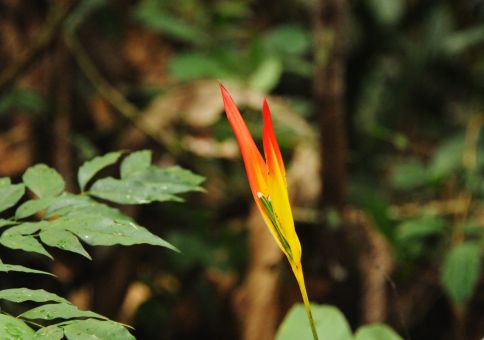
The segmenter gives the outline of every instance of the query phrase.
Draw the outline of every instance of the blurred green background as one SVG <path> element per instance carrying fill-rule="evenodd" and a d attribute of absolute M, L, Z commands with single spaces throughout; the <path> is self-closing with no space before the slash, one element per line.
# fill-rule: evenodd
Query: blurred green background
<path fill-rule="evenodd" d="M 408 339 L 480 339 L 484 333 L 484 282 L 481 274 L 484 237 L 484 142 L 480 132 L 484 124 L 484 0 L 439 1 L 399 0 L 304 0 L 300 1 L 200 0 L 142 0 L 14 1 L 0 1 L 0 176 L 19 178 L 28 166 L 42 161 L 60 170 L 70 188 L 76 190 L 74 168 L 95 155 L 117 149 L 152 149 L 158 165 L 179 164 L 205 177 L 205 192 L 189 195 L 185 204 L 149 205 L 124 211 L 182 250 L 182 256 L 146 247 L 94 249 L 94 264 L 74 256 L 62 255 L 60 263 L 46 265 L 61 278 L 56 284 L 49 280 L 36 282 L 37 287 L 60 291 L 79 305 L 133 325 L 138 339 L 254 339 L 258 328 L 246 315 L 268 318 L 266 326 L 274 329 L 300 295 L 286 263 L 277 256 L 268 271 L 272 285 L 254 286 L 269 296 L 267 304 L 255 302 L 253 283 L 263 251 L 254 251 L 258 237 L 250 226 L 261 222 L 251 215 L 253 205 L 241 158 L 223 111 L 217 80 L 224 82 L 238 104 L 256 140 L 260 143 L 262 98 L 266 95 L 273 112 L 276 132 L 287 166 L 297 228 L 301 240 L 309 295 L 313 302 L 335 304 L 346 315 L 353 329 L 367 322 L 385 322 Z M 335 133 L 343 148 L 333 150 L 324 146 L 329 110 L 336 108 Z M 339 155 L 342 160 L 335 178 L 342 186 L 343 203 L 331 200 L 333 184 L 328 176 L 338 164 L 326 161 Z M 2 283 L 2 289 L 25 283 L 23 277 L 9 276 Z M 41 261 L 27 256 L 22 261 Z M 318 91 L 319 82 L 327 92 Z"/>

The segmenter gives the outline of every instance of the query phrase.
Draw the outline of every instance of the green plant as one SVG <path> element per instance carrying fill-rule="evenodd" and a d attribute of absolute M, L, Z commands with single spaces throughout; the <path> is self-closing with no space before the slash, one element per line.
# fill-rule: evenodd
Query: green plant
<path fill-rule="evenodd" d="M 393 329 L 386 325 L 380 323 L 361 326 L 353 335 L 350 327 L 343 313 L 336 307 L 329 305 L 317 305 L 313 304 L 312 307 L 317 332 L 326 339 L 339 340 L 403 340 Z M 290 339 L 309 340 L 313 338 L 306 325 L 304 305 L 300 304 L 293 306 L 281 324 L 276 335 L 276 340 L 292 340 Z"/>
<path fill-rule="evenodd" d="M 179 167 L 161 168 L 151 164 L 151 151 L 144 150 L 132 153 L 124 158 L 120 165 L 120 178 L 106 177 L 95 179 L 97 173 L 120 160 L 124 152 L 112 152 L 84 163 L 78 170 L 78 182 L 81 192 L 76 194 L 66 192 L 64 180 L 55 170 L 44 164 L 38 164 L 28 169 L 22 177 L 23 183 L 13 184 L 9 178 L 0 178 L 0 213 L 14 212 L 12 217 L 0 219 L 1 233 L 0 244 L 7 248 L 40 254 L 53 259 L 46 246 L 72 252 L 91 259 L 83 244 L 98 246 L 149 244 L 178 251 L 173 245 L 153 234 L 117 209 L 99 201 L 98 199 L 120 204 L 144 204 L 153 202 L 176 201 L 183 200 L 177 195 L 191 191 L 200 191 L 203 178 Z M 64 335 L 68 339 L 134 339 L 126 327 L 94 312 L 81 310 L 67 300 L 50 292 L 25 288 L 11 288 L 0 291 L 0 299 L 15 303 L 34 302 L 40 305 L 15 316 L 0 313 L 0 334 L 11 339 L 62 339 Z M 0 271 L 5 272 L 13 271 L 34 274 L 53 275 L 47 272 L 14 264 L 0 263 Z M 36 197 L 19 203 L 27 191 Z"/>

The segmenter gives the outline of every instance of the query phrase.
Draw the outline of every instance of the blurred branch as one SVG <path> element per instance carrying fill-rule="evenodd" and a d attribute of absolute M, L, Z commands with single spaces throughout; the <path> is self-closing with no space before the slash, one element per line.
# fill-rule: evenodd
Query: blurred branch
<path fill-rule="evenodd" d="M 475 168 L 477 160 L 477 152 L 479 135 L 482 128 L 484 124 L 484 114 L 480 114 L 472 117 L 469 121 L 467 125 L 465 141 L 465 146 L 463 158 L 463 164 L 466 169 L 471 170 Z"/>
<path fill-rule="evenodd" d="M 398 205 L 391 205 L 388 212 L 390 218 L 395 219 L 406 219 L 418 216 L 424 213 L 434 215 L 450 215 L 461 214 L 467 211 L 468 207 L 468 199 L 463 196 L 458 196 L 460 197 L 444 200 L 435 200 L 424 203 L 420 202 L 411 202 Z"/>
<path fill-rule="evenodd" d="M 158 126 L 143 124 L 138 118 L 142 116 L 143 112 L 127 100 L 122 93 L 109 83 L 101 74 L 94 64 L 91 59 L 74 34 L 66 32 L 65 37 L 66 43 L 77 62 L 80 68 L 99 93 L 118 111 L 127 119 L 131 121 L 135 127 L 158 143 L 164 146 L 168 151 L 174 155 L 179 154 L 180 150 L 176 146 L 174 142 L 165 138 L 164 134 L 160 132 Z"/>
<path fill-rule="evenodd" d="M 459 215 L 467 212 L 469 208 L 469 200 L 467 196 L 461 195 L 459 197 L 445 200 L 435 200 L 427 202 L 413 202 L 403 203 L 399 205 L 391 205 L 387 211 L 388 215 L 391 219 L 400 220 L 410 219 L 423 214 L 438 215 Z M 293 213 L 295 221 L 299 222 L 315 224 L 324 223 L 326 219 L 324 214 L 320 210 L 300 207 L 293 207 Z M 480 205 L 476 208 L 484 210 L 483 206 Z"/>
<path fill-rule="evenodd" d="M 38 57 L 40 57 L 47 47 L 50 46 L 53 41 L 61 30 L 62 25 L 77 2 L 76 0 L 70 1 L 63 1 L 64 5 L 52 5 L 49 12 L 46 24 L 41 30 L 36 40 L 34 40 L 30 46 L 26 48 L 24 52 L 19 57 L 15 59 L 11 65 L 6 66 L 4 70 L 0 75 L 0 93 L 2 93 L 12 85 L 18 76 L 24 72 Z"/>

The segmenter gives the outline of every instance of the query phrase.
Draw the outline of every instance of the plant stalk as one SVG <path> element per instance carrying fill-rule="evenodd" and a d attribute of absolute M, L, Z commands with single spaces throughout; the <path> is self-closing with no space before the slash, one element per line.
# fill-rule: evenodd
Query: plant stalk
<path fill-rule="evenodd" d="M 297 264 L 290 263 L 293 271 L 299 286 L 305 307 L 313 337 L 314 340 L 319 340 L 314 321 L 305 285 L 305 282 L 301 263 Z"/>

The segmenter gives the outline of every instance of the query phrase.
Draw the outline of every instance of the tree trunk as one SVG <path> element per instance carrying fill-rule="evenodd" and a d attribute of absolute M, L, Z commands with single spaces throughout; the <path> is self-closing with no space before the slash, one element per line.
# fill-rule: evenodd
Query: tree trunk
<path fill-rule="evenodd" d="M 315 10 L 314 27 L 315 62 L 314 91 L 316 113 L 319 118 L 321 138 L 321 153 L 323 186 L 322 195 L 322 205 L 342 209 L 345 201 L 346 181 L 345 161 L 346 157 L 346 138 L 344 124 L 344 109 L 343 105 L 344 85 L 344 64 L 342 30 L 345 10 L 345 0 L 322 0 L 317 3 Z"/>

